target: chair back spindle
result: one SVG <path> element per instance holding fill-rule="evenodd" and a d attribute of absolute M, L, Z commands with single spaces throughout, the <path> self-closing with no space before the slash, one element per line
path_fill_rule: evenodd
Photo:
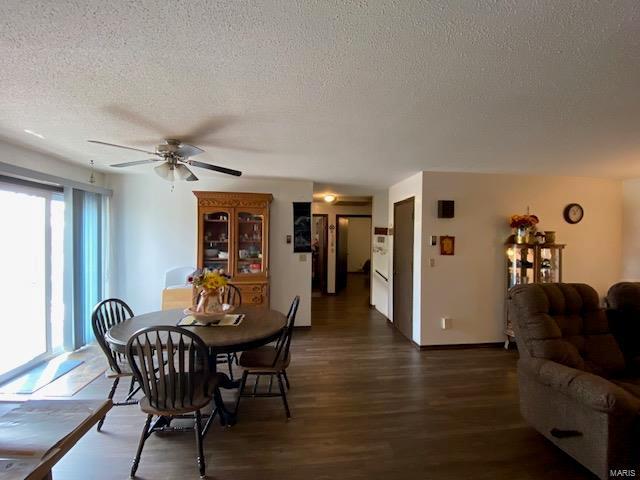
<path fill-rule="evenodd" d="M 276 354 L 274 358 L 273 367 L 277 364 L 278 360 L 284 360 L 288 358 L 295 321 L 296 316 L 300 300 L 300 296 L 296 296 L 291 305 L 287 317 L 287 324 L 283 330 L 281 335 L 276 343 Z"/>
<path fill-rule="evenodd" d="M 221 303 L 230 305 L 237 308 L 242 305 L 241 291 L 234 285 L 228 283 L 225 287 L 220 295 L 219 299 Z"/>
<path fill-rule="evenodd" d="M 164 326 L 146 328 L 135 333 L 129 341 L 126 348 L 126 354 L 132 370 L 143 390 L 146 397 L 153 408 L 167 411 L 188 408 L 198 399 L 209 396 L 209 381 L 210 375 L 207 347 L 197 335 L 181 327 Z"/>

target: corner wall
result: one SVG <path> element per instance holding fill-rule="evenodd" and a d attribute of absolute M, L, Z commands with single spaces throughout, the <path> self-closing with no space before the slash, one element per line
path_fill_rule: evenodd
<path fill-rule="evenodd" d="M 414 197 L 414 238 L 413 303 L 413 329 L 412 340 L 420 345 L 422 334 L 422 312 L 423 290 L 422 259 L 422 237 L 423 173 L 421 172 L 390 187 L 388 197 L 388 212 L 389 226 L 393 229 L 394 219 L 394 204 L 403 200 Z M 388 297 L 388 318 L 393 322 L 393 235 L 389 235 L 389 251 L 390 259 Z"/>
<path fill-rule="evenodd" d="M 375 273 L 376 263 L 376 257 L 372 253 L 371 290 L 371 303 L 378 311 L 389 318 L 389 283 L 381 278 Z M 387 227 L 389 223 L 389 215 L 388 194 L 387 190 L 382 192 L 377 192 L 373 195 L 372 206 L 372 239 L 374 243 L 376 237 L 373 232 L 376 227 Z M 383 269 L 386 273 L 389 269 L 391 251 L 388 249 L 390 236 L 388 238 L 387 245 L 386 264 Z"/>
<path fill-rule="evenodd" d="M 640 179 L 632 179 L 623 182 L 623 237 L 622 254 L 623 262 L 622 279 L 630 281 L 640 281 L 640 241 L 638 240 L 640 237 Z"/>

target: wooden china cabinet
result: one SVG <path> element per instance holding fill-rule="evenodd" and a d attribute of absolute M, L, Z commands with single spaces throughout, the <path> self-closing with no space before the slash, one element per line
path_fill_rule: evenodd
<path fill-rule="evenodd" d="M 269 194 L 194 191 L 197 201 L 198 230 L 197 241 L 197 268 L 222 269 L 231 276 L 231 282 L 241 290 L 242 303 L 269 306 L 269 209 L 273 196 Z"/>

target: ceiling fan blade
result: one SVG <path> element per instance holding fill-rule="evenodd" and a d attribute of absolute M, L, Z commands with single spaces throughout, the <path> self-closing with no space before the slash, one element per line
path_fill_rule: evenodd
<path fill-rule="evenodd" d="M 231 175 L 236 176 L 241 176 L 242 172 L 235 170 L 226 168 L 197 161 L 191 160 L 187 162 L 190 165 L 201 168 L 212 170 Z"/>
<path fill-rule="evenodd" d="M 202 143 L 200 140 L 214 134 L 232 124 L 237 122 L 237 117 L 229 115 L 220 115 L 222 116 L 217 116 L 204 121 L 198 125 L 192 130 L 183 135 L 178 137 L 188 142 L 198 143 Z"/>
<path fill-rule="evenodd" d="M 247 152 L 252 153 L 268 153 L 267 150 L 249 147 L 239 145 L 230 143 L 220 140 L 213 139 L 211 140 L 203 140 L 200 144 L 211 147 L 224 149 L 231 150 L 235 150 Z"/>
<path fill-rule="evenodd" d="M 159 161 L 161 160 L 159 159 L 149 159 L 145 160 L 141 160 L 137 161 L 127 162 L 116 164 L 109 165 L 112 167 L 125 167 L 143 164 L 152 163 Z"/>
<path fill-rule="evenodd" d="M 143 115 L 129 110 L 126 107 L 116 104 L 105 106 L 104 110 L 116 118 L 128 122 L 137 128 L 142 127 L 154 133 L 159 136 L 166 131 L 166 126 L 155 122 L 153 119 Z"/>
<path fill-rule="evenodd" d="M 162 156 L 157 153 L 158 152 L 153 152 L 136 148 L 119 145 L 100 141 L 94 140 L 88 140 L 89 143 L 99 144 L 102 145 L 114 147 L 124 149 L 146 153 L 151 155 Z"/>
<path fill-rule="evenodd" d="M 179 147 L 175 153 L 184 158 L 189 158 L 202 153 L 205 151 L 198 147 L 189 144 L 181 143 Z"/>
<path fill-rule="evenodd" d="M 176 169 L 180 178 L 186 181 L 196 181 L 199 179 L 193 173 L 190 169 L 183 164 L 177 164 Z"/>

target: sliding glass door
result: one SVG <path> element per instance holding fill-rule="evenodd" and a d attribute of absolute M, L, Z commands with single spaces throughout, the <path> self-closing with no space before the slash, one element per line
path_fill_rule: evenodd
<path fill-rule="evenodd" d="M 0 351 L 0 382 L 28 368 L 61 349 L 63 345 L 64 303 L 63 289 L 64 281 L 64 198 L 60 191 L 35 188 L 0 181 L 0 224 L 2 228 L 0 235 L 0 263 L 2 270 L 0 277 L 0 336 L 4 344 Z"/>

